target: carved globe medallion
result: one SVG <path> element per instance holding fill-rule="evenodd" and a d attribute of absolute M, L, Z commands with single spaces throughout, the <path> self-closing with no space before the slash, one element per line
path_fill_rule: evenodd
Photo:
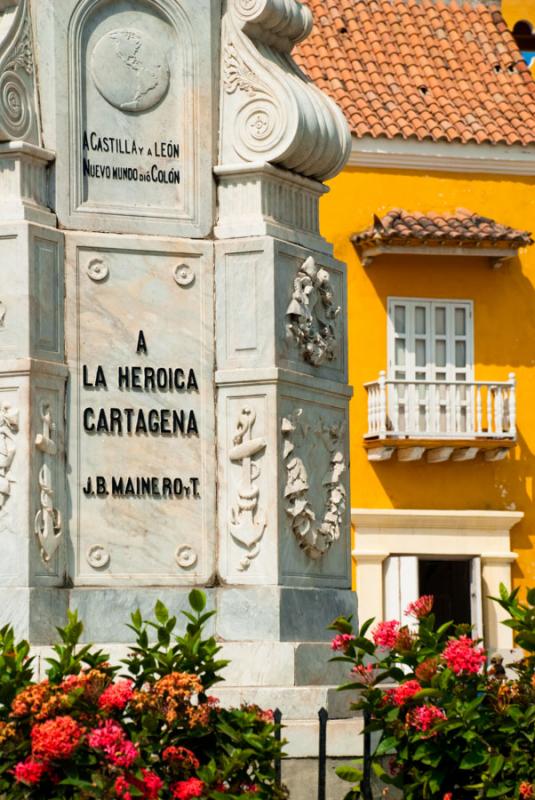
<path fill-rule="evenodd" d="M 127 112 L 144 112 L 156 106 L 167 93 L 170 82 L 170 68 L 166 57 L 156 42 L 146 33 L 135 30 L 114 30 L 104 35 L 95 45 L 91 58 L 91 72 L 95 85 L 102 96 L 114 107 Z"/>

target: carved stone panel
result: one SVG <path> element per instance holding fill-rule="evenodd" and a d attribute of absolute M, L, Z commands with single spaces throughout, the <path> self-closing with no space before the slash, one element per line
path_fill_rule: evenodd
<path fill-rule="evenodd" d="M 346 268 L 344 264 L 321 254 L 307 252 L 304 248 L 295 248 L 283 243 L 276 246 L 276 314 L 278 362 L 281 366 L 326 379 L 345 382 L 347 378 L 347 333 Z"/>
<path fill-rule="evenodd" d="M 2 304 L 0 311 L 0 357 L 5 358 L 23 358 L 30 357 L 47 361 L 62 362 L 64 350 L 64 324 L 63 301 L 64 297 L 63 264 L 63 237 L 61 232 L 27 223 L 21 222 L 7 226 L 0 232 L 0 300 Z"/>
<path fill-rule="evenodd" d="M 275 486 L 276 440 L 273 435 L 274 402 L 275 398 L 274 387 L 265 392 L 261 390 L 248 392 L 246 387 L 229 388 L 221 391 L 218 405 L 219 425 L 219 475 L 220 494 L 219 501 L 220 573 L 224 580 L 234 583 L 275 583 L 277 571 L 276 554 L 276 509 Z"/>
<path fill-rule="evenodd" d="M 344 586 L 350 583 L 349 544 L 350 529 L 349 512 L 349 473 L 347 397 L 322 391 L 319 385 L 317 391 L 286 387 L 281 388 L 280 448 L 281 468 L 280 480 L 282 504 L 280 512 L 281 534 L 279 561 L 282 580 L 305 581 L 307 575 L 319 584 Z"/>
<path fill-rule="evenodd" d="M 75 582 L 81 585 L 184 585 L 208 581 L 213 572 L 215 519 L 215 444 L 213 386 L 213 286 L 212 247 L 208 242 L 197 245 L 183 241 L 138 240 L 109 236 L 67 236 L 67 306 L 69 310 L 67 344 L 71 375 L 69 464 L 72 471 L 70 486 L 73 510 L 70 535 L 73 548 Z M 176 281 L 177 268 L 189 270 L 195 278 L 184 285 Z"/>
<path fill-rule="evenodd" d="M 43 103 L 47 144 L 57 151 L 57 209 L 60 222 L 67 227 L 103 231 L 199 236 L 206 235 L 213 222 L 212 151 L 216 127 L 213 108 L 214 21 L 210 15 L 211 0 L 134 0 L 128 3 L 111 3 L 100 0 L 41 0 L 35 12 L 43 31 L 40 42 L 55 41 L 56 63 L 43 55 Z M 45 85 L 48 72 L 55 77 L 50 86 Z"/>

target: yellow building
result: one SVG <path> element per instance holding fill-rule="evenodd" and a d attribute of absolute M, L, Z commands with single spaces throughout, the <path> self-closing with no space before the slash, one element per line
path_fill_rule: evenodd
<path fill-rule="evenodd" d="M 535 252 L 528 232 L 535 229 L 535 84 L 528 69 L 531 21 L 535 23 L 535 1 L 504 3 L 503 12 L 511 28 L 520 21 L 522 57 L 497 5 L 429 0 L 307 0 L 316 18 L 313 36 L 299 48 L 298 59 L 311 78 L 334 97 L 344 110 L 353 131 L 353 150 L 348 167 L 333 183 L 322 207 L 323 235 L 335 243 L 335 255 L 349 264 L 350 381 L 354 387 L 351 418 L 352 516 L 355 529 L 354 553 L 360 618 L 402 616 L 406 604 L 421 593 L 435 593 L 438 617 L 470 622 L 493 649 L 512 647 L 511 631 L 499 624 L 499 611 L 487 598 L 497 592 L 499 583 L 535 586 Z"/>

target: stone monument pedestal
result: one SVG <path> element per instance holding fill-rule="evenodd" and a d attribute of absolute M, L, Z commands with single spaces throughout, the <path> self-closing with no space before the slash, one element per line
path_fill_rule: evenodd
<path fill-rule="evenodd" d="M 115 658 L 129 645 L 128 617 L 136 607 L 149 616 L 158 598 L 176 613 L 185 607 L 191 586 L 203 587 L 216 614 L 213 628 L 231 662 L 222 694 L 223 701 L 279 706 L 293 726 L 292 753 L 313 755 L 312 720 L 321 706 L 328 706 L 341 732 L 349 714 L 331 688 L 346 677 L 329 660 L 327 625 L 339 614 L 356 614 L 350 558 L 346 273 L 319 232 L 318 205 L 328 179 L 344 167 L 351 141 L 342 113 L 301 74 L 291 59 L 292 46 L 311 32 L 310 10 L 294 0 L 217 0 L 10 0 L 3 11 L 0 45 L 0 581 L 0 625 L 10 622 L 44 654 L 68 608 L 77 608 L 85 623 L 85 639 L 110 648 Z"/>

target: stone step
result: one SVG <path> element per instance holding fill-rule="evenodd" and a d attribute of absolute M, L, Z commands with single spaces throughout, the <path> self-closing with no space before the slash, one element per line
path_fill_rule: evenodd
<path fill-rule="evenodd" d="M 220 658 L 230 662 L 222 673 L 227 685 L 234 687 L 239 686 L 275 687 L 314 686 L 336 686 L 349 681 L 349 664 L 329 661 L 334 656 L 329 644 L 322 643 L 268 642 L 231 642 L 222 644 Z M 97 646 L 109 654 L 112 664 L 119 664 L 128 655 L 129 644 L 104 644 Z M 36 647 L 32 649 L 37 659 L 38 674 L 43 678 L 46 668 L 46 658 L 53 654 L 50 647 Z"/>
<path fill-rule="evenodd" d="M 221 704 L 227 707 L 237 707 L 243 704 L 254 704 L 266 709 L 280 709 L 284 720 L 317 720 L 318 711 L 325 707 L 331 720 L 354 718 L 357 713 L 349 707 L 356 699 L 354 694 L 347 692 L 338 692 L 336 687 L 322 686 L 294 687 L 259 687 L 251 686 L 231 687 L 221 684 L 214 688 L 214 693 L 220 700 Z"/>
<path fill-rule="evenodd" d="M 351 719 L 334 719 L 328 721 L 326 741 L 327 757 L 338 758 L 355 758 L 363 755 L 363 738 L 362 733 L 363 725 L 362 716 Z M 317 758 L 319 750 L 319 720 L 308 720 L 288 720 L 283 729 L 283 738 L 288 741 L 283 750 L 288 758 Z"/>

